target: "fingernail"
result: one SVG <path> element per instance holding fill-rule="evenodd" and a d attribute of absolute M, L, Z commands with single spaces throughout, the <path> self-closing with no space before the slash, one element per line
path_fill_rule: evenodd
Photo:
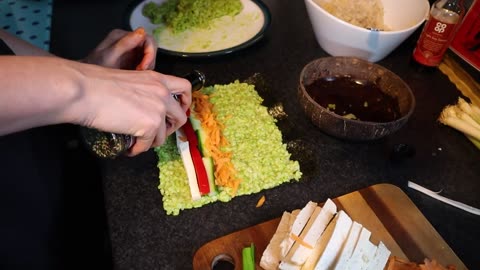
<path fill-rule="evenodd" d="M 143 27 L 141 27 L 137 28 L 135 31 L 134 29 L 134 33 L 139 35 L 143 37 L 145 35 L 145 31 Z"/>

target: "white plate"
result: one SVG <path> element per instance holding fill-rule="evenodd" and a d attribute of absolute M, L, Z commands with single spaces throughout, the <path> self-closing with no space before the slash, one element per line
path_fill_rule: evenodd
<path fill-rule="evenodd" d="M 192 29 L 173 35 L 167 27 L 158 34 L 154 36 L 158 45 L 158 50 L 168 54 L 185 57 L 206 57 L 227 54 L 247 47 L 260 40 L 263 36 L 266 29 L 270 23 L 270 14 L 268 9 L 261 1 L 253 0 L 241 0 L 244 8 L 239 14 L 234 17 L 226 16 L 215 20 L 209 29 Z M 131 11 L 128 16 L 128 22 L 131 30 L 142 27 L 150 34 L 159 26 L 151 23 L 149 19 L 142 14 L 142 10 L 145 4 L 152 2 L 160 4 L 167 0 L 144 0 L 133 5 Z"/>

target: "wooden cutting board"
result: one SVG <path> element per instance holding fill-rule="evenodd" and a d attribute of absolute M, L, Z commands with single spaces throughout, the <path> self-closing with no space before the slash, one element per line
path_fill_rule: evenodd
<path fill-rule="evenodd" d="M 332 199 L 339 209 L 343 209 L 352 219 L 360 223 L 372 232 L 371 242 L 377 245 L 380 239 L 391 250 L 392 255 L 418 263 L 422 263 L 425 258 L 435 259 L 443 265 L 455 265 L 457 269 L 468 269 L 462 262 L 414 204 L 400 188 L 390 184 L 379 184 Z M 256 248 L 255 253 L 256 269 L 262 269 L 259 265 L 260 258 L 274 233 L 281 217 L 238 231 L 214 240 L 207 243 L 197 250 L 193 259 L 193 268 L 199 270 L 211 269 L 212 261 L 220 255 L 225 255 L 232 259 L 235 269 L 242 269 L 242 249 L 254 243 Z"/>

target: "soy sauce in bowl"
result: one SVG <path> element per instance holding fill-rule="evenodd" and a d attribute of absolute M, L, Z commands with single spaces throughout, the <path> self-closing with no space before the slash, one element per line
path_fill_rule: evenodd
<path fill-rule="evenodd" d="M 376 82 L 365 80 L 360 80 L 348 75 L 341 76 L 323 77 L 317 79 L 310 84 L 305 86 L 305 89 L 312 99 L 321 106 L 343 117 L 356 120 L 374 122 L 390 122 L 396 120 L 401 117 L 398 99 L 383 92 Z"/>

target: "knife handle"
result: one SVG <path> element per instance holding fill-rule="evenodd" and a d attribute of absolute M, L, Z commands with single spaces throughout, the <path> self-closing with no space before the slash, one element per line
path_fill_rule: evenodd
<path fill-rule="evenodd" d="M 129 135 L 112 133 L 84 127 L 81 127 L 81 134 L 86 145 L 95 155 L 101 158 L 115 158 L 129 150 L 135 144 L 135 137 Z M 195 69 L 193 72 L 187 74 L 182 77 L 186 79 L 192 84 L 192 91 L 196 91 L 201 89 L 204 86 L 206 78 L 204 73 Z M 178 95 L 174 95 L 174 99 L 179 99 Z"/>

